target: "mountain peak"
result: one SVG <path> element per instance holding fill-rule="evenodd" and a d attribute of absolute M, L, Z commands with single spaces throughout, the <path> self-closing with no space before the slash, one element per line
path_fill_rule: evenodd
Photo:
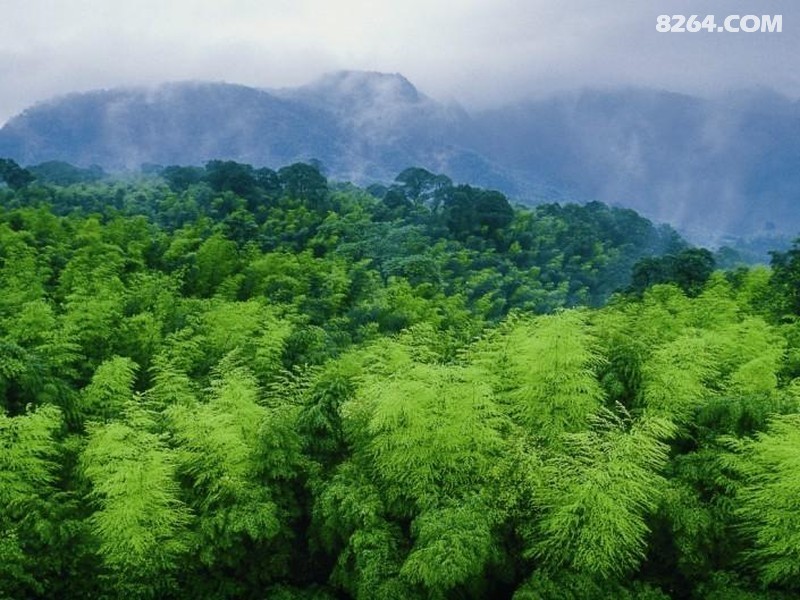
<path fill-rule="evenodd" d="M 399 73 L 386 73 L 371 71 L 342 70 L 326 74 L 303 88 L 309 92 L 333 96 L 349 102 L 354 101 L 361 103 L 379 103 L 390 102 L 416 103 L 422 101 L 424 97 L 409 80 Z"/>

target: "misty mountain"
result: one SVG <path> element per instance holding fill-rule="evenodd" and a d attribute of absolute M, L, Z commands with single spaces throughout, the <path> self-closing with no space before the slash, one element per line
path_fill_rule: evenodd
<path fill-rule="evenodd" d="M 800 212 L 793 207 L 800 194 L 800 103 L 768 91 L 749 91 L 708 99 L 646 89 L 584 90 L 471 113 L 458 106 L 442 104 L 424 95 L 402 75 L 346 71 L 331 74 L 299 88 L 271 90 L 219 83 L 174 83 L 146 89 L 119 89 L 75 94 L 35 105 L 9 121 L 0 131 L 0 154 L 29 165 L 56 159 L 85 167 L 95 163 L 109 170 L 139 167 L 140 163 L 199 164 L 216 157 L 272 167 L 314 158 L 324 163 L 330 177 L 364 183 L 389 180 L 411 164 L 447 174 L 457 181 L 500 189 L 521 202 L 595 200 L 631 207 L 654 219 L 671 223 L 697 239 L 714 242 L 724 235 L 796 235 L 800 228 Z"/>
<path fill-rule="evenodd" d="M 506 175 L 501 167 L 493 164 L 477 149 L 458 144 L 460 133 L 471 128 L 469 115 L 459 106 L 441 104 L 423 94 L 402 75 L 352 71 L 342 71 L 326 75 L 308 85 L 290 89 L 276 90 L 272 93 L 284 99 L 329 113 L 345 136 L 341 150 L 337 155 L 317 155 L 336 177 L 350 179 L 359 183 L 389 181 L 407 166 L 423 166 L 432 171 L 445 173 L 457 180 L 514 191 L 516 184 L 512 177 Z"/>
<path fill-rule="evenodd" d="M 652 90 L 630 89 L 610 91 L 584 91 L 476 114 L 477 127 L 470 132 L 469 144 L 481 144 L 488 158 L 531 179 L 544 179 L 567 196 L 583 200 L 590 198 L 631 207 L 654 219 L 671 223 L 701 239 L 719 238 L 721 233 L 796 235 L 800 227 L 800 215 L 795 206 L 800 194 L 800 103 L 766 91 L 741 93 L 711 100 Z"/>
<path fill-rule="evenodd" d="M 97 164 L 109 169 L 137 168 L 143 163 L 201 163 L 217 156 L 261 163 L 281 164 L 301 158 L 338 153 L 343 136 L 331 114 L 300 103 L 281 99 L 264 91 L 237 85 L 205 83 L 178 83 L 165 85 L 152 89 L 121 89 L 75 94 L 37 105 L 9 121 L 0 132 L 0 152 L 26 163 L 60 160 L 81 166 Z"/>

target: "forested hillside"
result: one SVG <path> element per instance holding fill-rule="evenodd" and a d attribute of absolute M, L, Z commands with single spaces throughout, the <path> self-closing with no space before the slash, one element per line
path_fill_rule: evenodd
<path fill-rule="evenodd" d="M 550 599 L 789 598 L 800 592 L 800 361 L 800 247 L 774 257 L 773 267 L 714 273 L 711 253 L 688 247 L 670 228 L 656 227 L 632 211 L 596 204 L 513 208 L 501 193 L 462 185 L 420 169 L 408 169 L 390 186 L 366 190 L 327 181 L 315 166 L 298 163 L 277 171 L 217 160 L 200 167 L 168 167 L 132 180 L 105 179 L 102 173 L 53 162 L 26 171 L 7 159 L 0 167 L 0 399 L 0 598 Z"/>

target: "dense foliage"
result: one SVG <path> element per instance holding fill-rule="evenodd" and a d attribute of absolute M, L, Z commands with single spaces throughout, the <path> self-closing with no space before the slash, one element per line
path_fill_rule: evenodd
<path fill-rule="evenodd" d="M 32 172 L 4 162 L 17 183 L 0 189 L 0 597 L 17 598 L 580 598 L 790 598 L 800 591 L 800 330 L 797 319 L 800 249 L 775 256 L 775 267 L 714 274 L 708 255 L 632 213 L 598 204 L 514 209 L 501 194 L 460 185 L 421 169 L 405 170 L 390 187 L 366 190 L 328 183 L 315 165 L 298 164 L 276 171 L 214 160 L 205 167 L 169 167 L 136 180 L 116 181 L 56 164 Z"/>

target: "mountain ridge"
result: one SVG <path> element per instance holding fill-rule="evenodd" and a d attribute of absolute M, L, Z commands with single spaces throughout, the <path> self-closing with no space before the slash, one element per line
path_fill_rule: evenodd
<path fill-rule="evenodd" d="M 332 177 L 362 184 L 389 180 L 409 165 L 445 173 L 457 181 L 498 189 L 520 202 L 599 200 L 630 208 L 704 238 L 769 233 L 793 235 L 800 229 L 800 216 L 793 205 L 800 193 L 800 103 L 770 90 L 747 90 L 712 99 L 645 88 L 576 90 L 490 109 L 472 110 L 430 99 L 400 73 L 339 71 L 298 87 L 274 90 L 221 82 L 190 81 L 74 93 L 36 104 L 9 120 L 0 130 L 0 153 L 26 165 L 58 159 L 85 167 L 94 163 L 109 169 L 132 169 L 143 163 L 196 164 L 219 158 L 273 167 L 314 158 L 322 162 Z"/>

